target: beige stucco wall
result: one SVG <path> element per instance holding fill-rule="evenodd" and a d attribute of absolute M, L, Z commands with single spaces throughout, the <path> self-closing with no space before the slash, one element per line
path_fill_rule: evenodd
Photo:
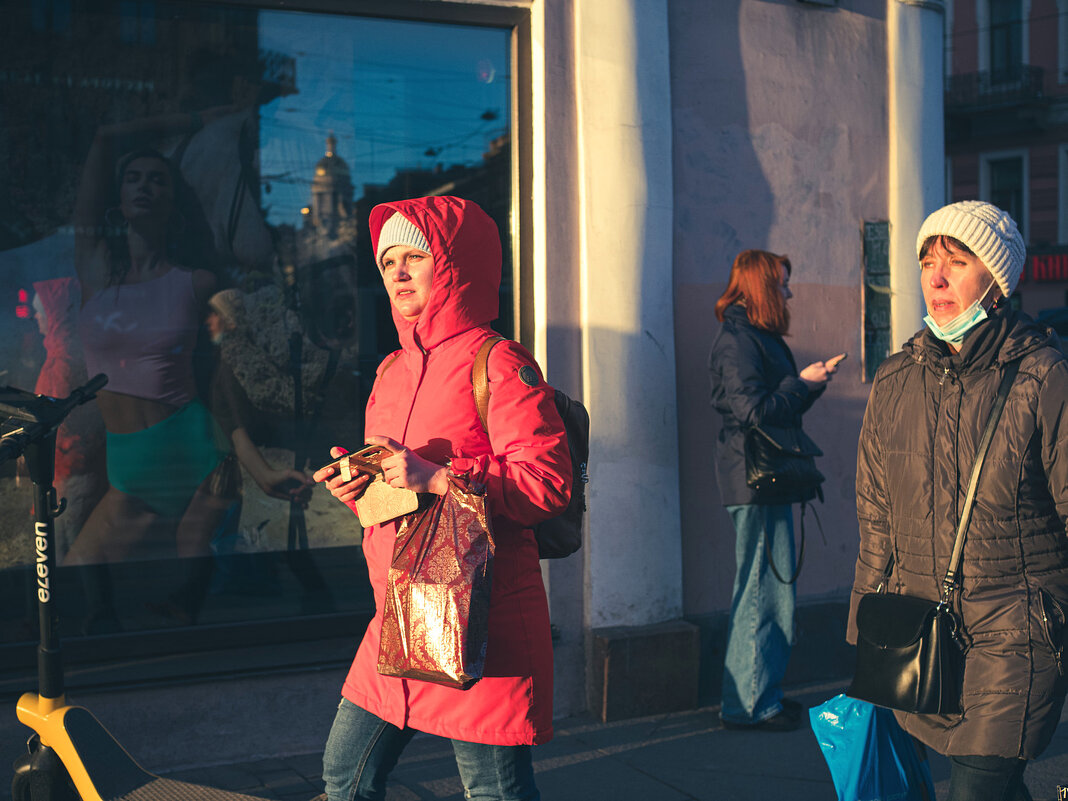
<path fill-rule="evenodd" d="M 721 419 L 708 405 L 707 353 L 717 326 L 711 307 L 724 288 L 734 254 L 749 247 L 789 254 L 794 266 L 791 347 L 800 366 L 847 350 L 851 357 L 806 419 L 806 428 L 826 452 L 819 465 L 827 477 L 825 505 L 817 507 L 828 542 L 824 543 L 808 517 L 808 555 L 798 586 L 800 601 L 844 594 L 852 579 L 857 533 L 854 492 L 856 442 L 869 386 L 861 381 L 861 233 L 863 221 L 887 219 L 887 68 L 885 3 L 878 0 L 843 0 L 833 8 L 787 0 L 672 0 L 670 14 L 674 182 L 674 278 L 685 615 L 703 616 L 728 608 L 734 572 L 734 535 L 716 489 L 710 453 Z"/>
<path fill-rule="evenodd" d="M 546 0 L 532 3 L 536 349 L 550 380 L 598 411 L 593 431 L 588 542 L 580 558 L 544 564 L 552 617 L 561 634 L 556 646 L 556 714 L 582 709 L 589 627 L 607 613 L 623 615 L 622 624 L 641 625 L 655 608 L 633 581 L 619 581 L 620 565 L 671 566 L 663 594 L 681 593 L 682 615 L 697 620 L 728 609 L 734 571 L 734 535 L 715 486 L 710 453 L 720 420 L 708 405 L 706 357 L 716 326 L 712 311 L 737 250 L 752 246 L 790 254 L 795 266 L 792 347 L 800 365 L 847 350 L 851 357 L 805 424 L 824 449 L 827 503 L 819 509 L 827 542 L 811 527 L 807 563 L 799 585 L 801 602 L 845 595 L 857 550 L 854 487 L 856 441 L 869 386 L 861 381 L 861 234 L 863 221 L 888 219 L 887 10 L 882 0 L 840 0 L 837 8 L 786 0 L 673 0 L 669 2 Z M 678 460 L 678 517 L 650 523 L 648 498 L 641 514 L 626 515 L 626 504 L 610 494 L 618 483 L 604 467 L 606 435 L 614 444 L 623 435 L 599 416 L 598 393 L 615 392 L 624 406 L 657 388 L 655 375 L 634 376 L 634 363 L 606 367 L 596 335 L 607 303 L 619 306 L 616 328 L 668 319 L 673 328 Z M 641 47 L 667 53 L 668 71 L 664 93 L 648 92 L 648 70 L 628 84 L 623 67 Z M 668 309 L 649 303 L 637 314 L 607 289 L 625 284 L 635 292 L 670 287 Z M 636 239 L 631 224 L 612 239 L 603 233 L 627 217 L 647 226 L 640 253 L 619 250 Z M 661 129 L 670 115 L 669 153 L 648 143 Z M 632 15 L 639 25 L 600 24 L 604 13 Z M 632 427 L 637 450 L 648 449 L 649 430 Z M 628 198 L 652 211 L 615 215 Z M 666 211 L 651 186 L 670 186 Z M 669 239 L 649 253 L 647 243 L 664 235 L 663 224 L 669 227 Z M 603 96 L 609 92 L 637 94 L 628 102 Z M 589 77 L 615 75 L 611 87 Z M 583 38 L 597 34 L 598 47 L 585 47 Z"/>

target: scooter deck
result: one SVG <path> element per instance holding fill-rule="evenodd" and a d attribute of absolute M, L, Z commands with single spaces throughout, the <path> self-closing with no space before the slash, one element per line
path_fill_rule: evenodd
<path fill-rule="evenodd" d="M 80 759 L 103 801 L 263 801 L 247 795 L 158 777 L 142 769 L 87 709 L 72 706 L 64 717 L 64 726 Z"/>
<path fill-rule="evenodd" d="M 33 715 L 32 702 L 37 696 L 28 694 L 19 703 L 20 719 L 38 732 L 43 742 L 55 750 L 71 777 L 83 801 L 265 801 L 258 797 L 159 777 L 143 769 L 122 747 L 99 721 L 85 707 L 61 706 L 42 716 Z"/>
<path fill-rule="evenodd" d="M 233 792 L 156 777 L 152 777 L 150 781 L 133 791 L 117 796 L 108 796 L 105 801 L 264 801 L 262 799 Z"/>

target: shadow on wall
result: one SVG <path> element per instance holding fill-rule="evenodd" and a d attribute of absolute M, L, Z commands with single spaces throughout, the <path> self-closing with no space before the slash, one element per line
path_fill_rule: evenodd
<path fill-rule="evenodd" d="M 783 57 L 807 53 L 803 33 L 818 42 L 828 35 L 825 16 L 809 16 L 797 31 L 798 42 L 773 26 L 799 10 L 759 3 L 708 3 L 703 0 L 681 0 L 670 5 L 675 204 L 674 243 L 677 378 L 680 443 L 680 477 L 685 615 L 706 630 L 729 606 L 734 574 L 734 533 L 715 486 L 712 452 L 721 421 L 709 404 L 707 354 L 718 325 L 712 308 L 725 286 L 733 258 L 740 250 L 751 247 L 785 250 L 794 256 L 791 347 L 799 367 L 846 350 L 851 355 L 828 391 L 805 417 L 805 428 L 826 453 L 818 464 L 826 476 L 826 503 L 817 505 L 827 544 L 808 514 L 808 552 L 798 587 L 800 606 L 843 601 L 852 581 L 857 542 L 854 489 L 857 439 L 870 385 L 861 382 L 860 282 L 852 280 L 861 260 L 851 221 L 879 204 L 873 189 L 880 181 L 862 182 L 850 169 L 829 177 L 826 168 L 846 142 L 857 141 L 840 152 L 877 153 L 881 141 L 866 126 L 831 139 L 811 132 L 825 99 L 784 95 L 801 84 L 796 75 L 783 71 Z M 857 36 L 870 36 L 879 21 L 836 17 L 839 26 Z M 762 60 L 753 54 L 763 30 L 782 52 Z M 797 70 L 816 70 L 827 65 L 817 58 L 797 61 Z M 856 66 L 863 75 L 880 74 L 875 57 Z M 828 618 L 827 637 L 840 622 L 826 609 L 815 618 Z"/>
<path fill-rule="evenodd" d="M 719 421 L 708 405 L 707 354 L 717 323 L 711 310 L 724 285 L 734 256 L 741 250 L 767 241 L 774 214 L 774 198 L 753 145 L 740 34 L 741 3 L 709 3 L 704 0 L 686 0 L 670 4 L 671 86 L 673 108 L 674 252 L 676 299 L 676 335 L 681 511 L 683 538 L 684 606 L 687 615 L 706 614 L 727 608 L 734 575 L 733 529 L 714 488 L 712 448 Z"/>

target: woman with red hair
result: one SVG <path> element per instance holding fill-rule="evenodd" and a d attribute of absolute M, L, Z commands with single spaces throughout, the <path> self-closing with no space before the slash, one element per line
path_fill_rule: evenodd
<path fill-rule="evenodd" d="M 710 358 L 711 403 L 724 419 L 714 448 L 716 476 L 722 499 L 736 531 L 736 570 L 723 680 L 721 718 L 726 728 L 774 731 L 794 730 L 801 724 L 801 705 L 783 697 L 781 686 L 793 640 L 795 587 L 770 571 L 769 560 L 787 568 L 794 563 L 793 503 L 812 499 L 802 491 L 765 498 L 746 484 L 744 432 L 755 425 L 800 428 L 802 416 L 822 393 L 844 355 L 797 370 L 792 353 L 783 338 L 788 332 L 791 265 L 787 257 L 759 250 L 745 250 L 736 256 L 725 292 L 716 303 L 715 312 L 722 325 L 713 342 Z"/>

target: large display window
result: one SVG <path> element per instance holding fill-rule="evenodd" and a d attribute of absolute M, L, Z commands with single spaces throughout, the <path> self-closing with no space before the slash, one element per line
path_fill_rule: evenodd
<path fill-rule="evenodd" d="M 321 488 L 302 487 L 299 477 L 328 460 L 329 445 L 362 443 L 362 412 L 377 363 L 397 346 L 387 301 L 370 249 L 366 215 L 376 202 L 430 194 L 457 194 L 479 202 L 500 226 L 505 255 L 499 331 L 513 336 L 516 168 L 513 96 L 514 27 L 504 18 L 449 20 L 450 3 L 429 18 L 392 19 L 233 5 L 132 0 L 90 4 L 35 0 L 6 9 L 0 52 L 0 383 L 58 398 L 100 371 L 110 379 L 98 399 L 73 413 L 58 434 L 56 484 L 67 510 L 56 520 L 62 631 L 77 660 L 214 647 L 338 633 L 337 621 L 368 619 L 373 604 L 360 551 L 359 521 Z M 31 669 L 36 626 L 32 593 L 32 499 L 24 466 L 0 464 L 0 647 L 6 667 Z M 413 13 L 435 6 L 408 3 Z"/>

